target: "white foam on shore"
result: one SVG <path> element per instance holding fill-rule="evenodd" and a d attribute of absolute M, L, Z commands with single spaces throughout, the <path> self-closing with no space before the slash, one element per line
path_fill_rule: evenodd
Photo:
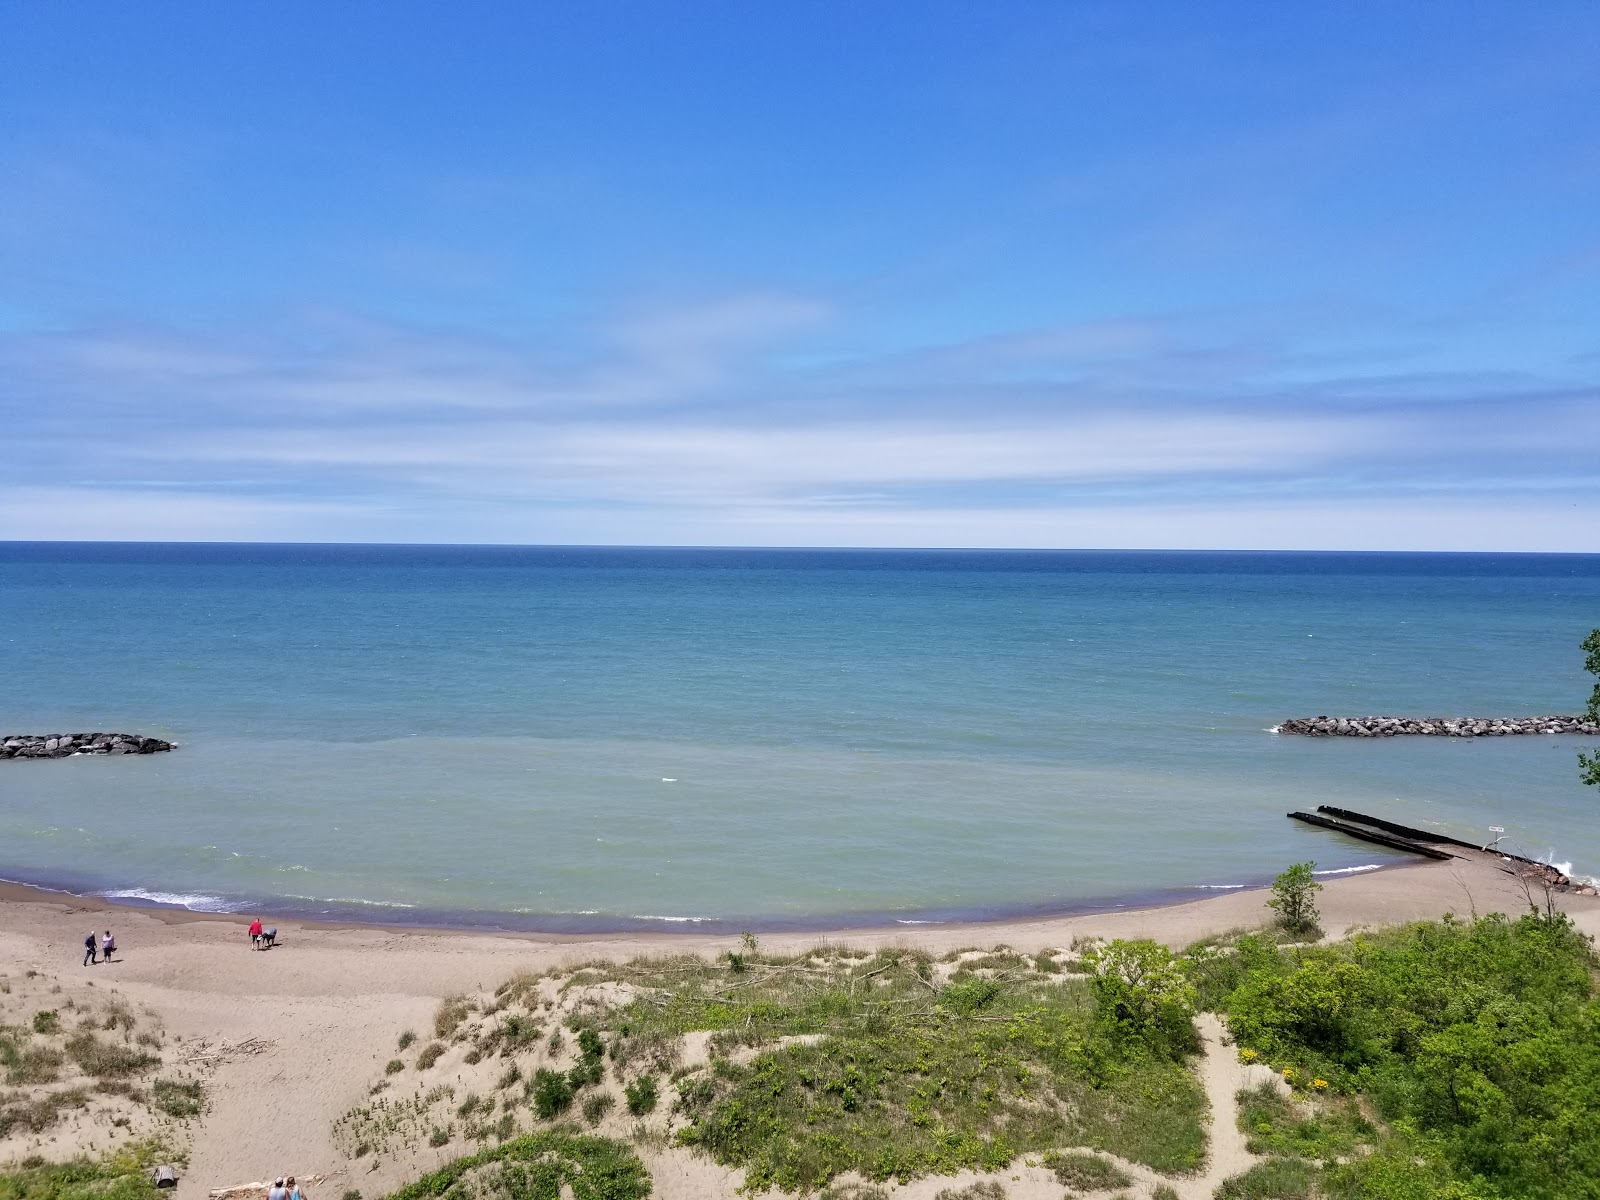
<path fill-rule="evenodd" d="M 896 924 L 907 925 L 917 925 L 936 924 L 941 922 L 925 919 L 896 919 Z"/>
<path fill-rule="evenodd" d="M 1368 864 L 1357 866 L 1317 871 L 1312 872 L 1318 876 L 1333 876 L 1367 872 L 1381 869 L 1381 864 Z"/>
<path fill-rule="evenodd" d="M 1202 885 L 1192 885 L 1198 890 L 1230 890 L 1243 889 L 1251 886 L 1247 884 L 1224 884 L 1218 885 L 1204 884 Z"/>
<path fill-rule="evenodd" d="M 237 911 L 237 905 L 221 897 L 199 894 L 188 894 L 154 891 L 138 888 L 112 890 L 98 893 L 102 898 L 114 900 L 123 899 L 138 899 L 161 905 L 183 908 L 192 911 L 226 913 Z"/>
<path fill-rule="evenodd" d="M 640 914 L 635 914 L 630 918 L 636 920 L 656 921 L 672 923 L 699 923 L 716 920 L 718 918 L 695 916 L 675 916 Z"/>
<path fill-rule="evenodd" d="M 321 902 L 328 903 L 350 904 L 364 906 L 405 909 L 411 909 L 417 906 L 413 904 L 400 902 L 390 902 L 358 898 L 332 897 L 334 898 L 322 898 Z"/>

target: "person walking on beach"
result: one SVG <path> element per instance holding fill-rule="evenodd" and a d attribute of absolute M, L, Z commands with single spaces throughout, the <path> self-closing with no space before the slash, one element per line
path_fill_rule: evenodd
<path fill-rule="evenodd" d="M 288 1191 L 286 1187 L 284 1178 L 280 1177 L 274 1181 L 274 1185 L 268 1190 L 267 1196 L 267 1200 L 288 1200 Z"/>
<path fill-rule="evenodd" d="M 116 949 L 115 940 L 111 930 L 105 929 L 102 941 L 102 957 L 105 962 L 111 962 L 113 953 Z"/>
<path fill-rule="evenodd" d="M 84 943 L 86 951 L 83 965 L 94 965 L 97 961 L 96 955 L 98 943 L 96 933 L 92 929 Z"/>
<path fill-rule="evenodd" d="M 291 1176 L 287 1178 L 286 1185 L 288 1192 L 289 1200 L 308 1200 L 296 1182 L 295 1177 Z"/>
<path fill-rule="evenodd" d="M 254 949 L 260 949 L 263 930 L 263 926 L 259 916 L 252 921 L 249 930 L 249 934 Z M 274 1200 L 285 1200 L 285 1197 L 279 1197 Z M 280 1186 L 282 1181 L 278 1181 Z"/>

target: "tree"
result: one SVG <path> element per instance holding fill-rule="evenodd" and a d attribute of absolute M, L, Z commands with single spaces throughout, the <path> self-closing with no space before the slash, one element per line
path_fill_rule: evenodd
<path fill-rule="evenodd" d="M 1580 779 L 1590 786 L 1600 786 L 1600 751 L 1590 753 L 1579 752 Z M 1596 628 L 1585 638 L 1580 647 L 1586 652 L 1585 669 L 1600 678 L 1600 628 Z M 1600 721 L 1600 682 L 1597 682 L 1590 696 L 1585 715 L 1589 721 Z"/>
<path fill-rule="evenodd" d="M 1182 963 L 1164 946 L 1147 939 L 1117 940 L 1089 951 L 1082 958 L 1092 973 L 1091 983 L 1103 1016 L 1112 1024 L 1138 1034 L 1155 1037 L 1180 1051 L 1188 1048 L 1194 1037 L 1192 1022 L 1197 1000 L 1196 991 L 1185 973 Z"/>
<path fill-rule="evenodd" d="M 1323 885 L 1316 881 L 1314 874 L 1315 862 L 1307 862 L 1293 865 L 1275 878 L 1272 887 L 1272 897 L 1267 900 L 1268 906 L 1276 911 L 1279 925 L 1291 934 L 1310 937 L 1320 934 L 1320 915 L 1315 900 L 1315 893 L 1321 890 Z"/>

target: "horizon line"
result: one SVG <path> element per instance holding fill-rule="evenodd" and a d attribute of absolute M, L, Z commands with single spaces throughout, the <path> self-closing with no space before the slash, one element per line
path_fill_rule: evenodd
<path fill-rule="evenodd" d="M 1407 549 L 1244 547 L 1153 547 L 924 546 L 793 545 L 593 542 L 416 542 L 394 541 L 279 541 L 263 539 L 218 540 L 214 539 L 33 539 L 0 537 L 0 546 L 222 546 L 444 549 L 448 548 L 701 551 L 730 551 L 867 553 L 1150 554 L 1196 555 L 1209 554 L 1399 555 L 1569 557 L 1600 558 L 1600 551 Z"/>

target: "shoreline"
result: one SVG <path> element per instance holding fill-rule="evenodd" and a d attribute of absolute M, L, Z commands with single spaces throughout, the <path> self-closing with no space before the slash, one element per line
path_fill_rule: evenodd
<path fill-rule="evenodd" d="M 724 945 L 749 930 L 771 943 L 798 947 L 826 942 L 950 945 L 955 935 L 987 936 L 1110 928 L 1109 936 L 1149 936 L 1175 947 L 1229 929 L 1269 923 L 1263 895 L 1271 883 L 1239 885 L 1200 895 L 1176 895 L 1092 906 L 1036 906 L 980 916 L 913 920 L 894 918 L 854 922 L 824 918 L 770 929 L 735 920 L 580 930 L 482 925 L 418 920 L 407 922 L 299 914 L 267 907 L 218 912 L 151 903 L 136 903 L 0 878 L 0 929 L 16 914 L 47 909 L 62 914 L 115 914 L 125 923 L 147 921 L 174 931 L 186 927 L 244 927 L 254 915 L 287 931 L 366 934 L 388 938 L 501 940 L 556 946 L 634 944 L 693 952 L 699 946 Z M 1447 911 L 1502 911 L 1514 916 L 1527 906 L 1514 872 L 1482 862 L 1454 858 L 1448 862 L 1397 861 L 1323 877 L 1324 924 L 1330 936 L 1339 936 L 1345 929 L 1436 917 Z M 1561 892 L 1558 907 L 1581 916 L 1580 927 L 1600 939 L 1600 897 Z M 1161 929 L 1160 933 L 1127 933 L 1128 928 Z"/>
<path fill-rule="evenodd" d="M 225 909 L 195 908 L 146 896 L 119 895 L 0 875 L 0 902 L 69 902 L 85 910 L 140 912 L 175 921 L 200 920 L 237 921 L 246 915 L 260 915 L 266 920 L 330 928 L 363 928 L 427 932 L 594 938 L 659 934 L 667 936 L 736 936 L 746 931 L 762 935 L 823 935 L 870 930 L 905 930 L 1003 925 L 1162 909 L 1269 889 L 1272 877 L 1235 884 L 1200 884 L 1147 888 L 1105 897 L 980 906 L 828 913 L 805 917 L 747 915 L 731 917 L 632 917 L 598 913 L 526 914 L 481 910 L 426 909 L 376 903 L 296 902 L 290 898 L 218 898 L 233 906 Z M 1415 861 L 1408 857 L 1317 872 L 1323 882 L 1412 867 Z"/>
<path fill-rule="evenodd" d="M 367 1195 L 384 1195 L 416 1176 L 410 1160 L 354 1165 L 333 1136 L 334 1121 L 368 1099 L 403 1033 L 430 1030 L 441 999 L 454 994 L 484 994 L 516 974 L 573 969 L 585 961 L 698 954 L 713 958 L 739 947 L 738 935 L 692 929 L 586 935 L 413 927 L 278 919 L 279 941 L 269 952 L 253 952 L 245 932 L 248 916 L 129 906 L 16 884 L 0 884 L 0 970 L 17 988 L 9 1000 L 99 1007 L 111 1001 L 139 1009 L 162 1028 L 168 1062 L 205 1080 L 207 1110 L 186 1132 L 185 1195 L 288 1173 L 329 1175 L 318 1194 L 335 1194 L 357 1185 Z M 866 950 L 897 947 L 942 955 L 974 947 L 1008 946 L 1024 954 L 1092 938 L 1151 938 L 1176 949 L 1230 931 L 1266 926 L 1270 915 L 1259 889 L 1239 889 L 1160 906 L 998 921 L 786 932 L 761 937 L 764 950 L 797 954 L 823 943 Z M 1403 864 L 1329 879 L 1318 897 L 1324 929 L 1334 939 L 1356 929 L 1459 914 L 1522 913 L 1528 903 L 1512 875 L 1482 860 Z M 697 1159 L 645 1149 L 660 1200 L 734 1198 L 738 1174 Z M 91 1121 L 70 1141 L 50 1144 L 52 1156 L 99 1155 L 132 1135 Z M 110 926 L 119 944 L 115 962 L 81 967 L 85 929 Z M 1600 898 L 1567 893 L 1554 899 L 1588 935 L 1600 934 Z M 929 1200 L 948 1180 L 931 1177 L 906 1192 L 906 1200 Z M 16 1156 L 42 1149 L 21 1134 L 10 1146 Z M 460 1150 L 444 1148 L 427 1153 L 442 1163 Z"/>

